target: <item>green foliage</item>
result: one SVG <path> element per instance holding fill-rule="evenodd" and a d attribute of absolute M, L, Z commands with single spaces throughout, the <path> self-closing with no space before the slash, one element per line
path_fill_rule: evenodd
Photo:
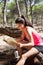
<path fill-rule="evenodd" d="M 12 22 L 11 21 L 14 21 L 17 17 L 18 16 L 18 11 L 16 6 L 16 2 L 15 2 L 16 0 L 13 0 L 12 2 L 9 2 L 7 3 L 7 13 L 6 14 L 7 14 L 7 19 L 8 19 L 8 21 Z M 42 11 L 43 12 L 43 4 L 40 4 L 40 5 L 35 5 L 35 4 L 39 4 L 39 2 L 43 1 L 43 0 L 28 0 L 30 4 L 30 1 L 31 1 L 31 6 L 33 6 L 32 8 L 32 12 L 33 12 L 37 10 L 37 12 Z M 20 5 L 20 10 L 22 14 L 24 14 L 25 15 L 26 14 L 26 4 L 25 4 L 25 0 L 18 0 L 19 1 L 19 5 Z M 2 17 L 2 9 L 3 9 L 4 0 L 0 0 L 0 17 Z M 33 2 L 35 3 L 32 5 Z M 28 12 L 30 12 L 30 10 Z M 2 18 L 0 18 L 1 20 Z M 30 18 L 31 18 L 31 15 Z M 34 5 L 34 6 L 33 5 Z"/>
<path fill-rule="evenodd" d="M 37 11 L 35 10 L 39 11 L 42 11 L 43 13 L 43 4 L 39 4 L 39 5 L 33 7 L 33 11 Z"/>
<path fill-rule="evenodd" d="M 8 9 L 13 9 L 16 4 L 15 1 L 13 2 L 8 3 L 8 6 L 7 4 Z"/>
<path fill-rule="evenodd" d="M 43 4 L 40 5 L 39 4 L 37 8 L 41 10 L 42 12 L 43 10 Z"/>

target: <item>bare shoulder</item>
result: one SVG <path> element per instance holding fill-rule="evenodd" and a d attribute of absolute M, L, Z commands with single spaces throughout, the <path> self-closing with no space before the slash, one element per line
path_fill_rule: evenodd
<path fill-rule="evenodd" d="M 37 31 L 33 28 L 28 26 L 27 29 L 28 31 L 37 33 Z"/>

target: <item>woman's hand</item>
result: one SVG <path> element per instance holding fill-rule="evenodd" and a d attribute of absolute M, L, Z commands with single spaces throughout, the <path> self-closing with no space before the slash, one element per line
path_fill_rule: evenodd
<path fill-rule="evenodd" d="M 23 44 L 20 44 L 20 48 L 23 47 Z"/>
<path fill-rule="evenodd" d="M 17 46 L 21 48 L 22 46 L 23 48 L 23 44 L 22 43 L 18 43 Z"/>

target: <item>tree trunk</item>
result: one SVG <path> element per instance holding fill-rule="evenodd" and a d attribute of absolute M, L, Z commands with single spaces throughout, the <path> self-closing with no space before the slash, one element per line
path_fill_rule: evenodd
<path fill-rule="evenodd" d="M 26 15 L 28 18 L 28 9 L 29 5 L 28 4 L 28 0 L 25 0 L 26 11 Z"/>
<path fill-rule="evenodd" d="M 33 25 L 33 21 L 32 12 L 31 0 L 30 1 L 30 9 L 31 21 Z"/>
<path fill-rule="evenodd" d="M 6 16 L 6 9 L 7 1 L 9 0 L 4 0 L 3 12 L 3 24 L 6 25 L 7 25 Z"/>
<path fill-rule="evenodd" d="M 18 10 L 18 16 L 21 16 L 21 13 L 19 5 L 18 0 L 14 0 L 16 1 L 16 5 Z"/>

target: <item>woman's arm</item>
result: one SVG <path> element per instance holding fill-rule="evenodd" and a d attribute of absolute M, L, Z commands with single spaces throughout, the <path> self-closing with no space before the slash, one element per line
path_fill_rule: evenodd
<path fill-rule="evenodd" d="M 21 44 L 21 47 L 24 47 L 29 46 L 27 47 L 31 46 L 34 46 L 34 40 L 33 42 L 32 32 L 30 28 L 27 28 L 27 31 L 25 28 L 25 36 L 29 41 L 29 42 L 25 44 Z M 23 42 L 22 41 L 22 43 L 23 43 Z"/>
<path fill-rule="evenodd" d="M 20 37 L 18 38 L 16 38 L 17 43 L 18 42 L 21 42 L 21 44 L 24 38 L 24 32 L 22 30 L 22 33 Z"/>

